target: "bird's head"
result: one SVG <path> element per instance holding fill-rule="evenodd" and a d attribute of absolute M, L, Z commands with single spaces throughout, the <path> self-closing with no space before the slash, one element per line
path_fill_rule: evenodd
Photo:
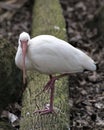
<path fill-rule="evenodd" d="M 19 44 L 21 48 L 25 45 L 25 46 L 28 45 L 30 38 L 29 34 L 25 32 L 22 32 L 19 36 Z"/>
<path fill-rule="evenodd" d="M 20 46 L 22 50 L 23 64 L 23 83 L 25 84 L 26 73 L 25 64 L 25 58 L 28 46 L 30 38 L 29 34 L 25 32 L 22 32 L 19 37 L 19 46 Z"/>

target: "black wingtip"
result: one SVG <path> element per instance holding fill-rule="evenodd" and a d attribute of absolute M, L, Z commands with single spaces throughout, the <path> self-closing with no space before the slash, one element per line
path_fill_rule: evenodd
<path fill-rule="evenodd" d="M 96 67 L 96 70 L 99 70 L 99 63 L 97 62 L 95 63 Z"/>

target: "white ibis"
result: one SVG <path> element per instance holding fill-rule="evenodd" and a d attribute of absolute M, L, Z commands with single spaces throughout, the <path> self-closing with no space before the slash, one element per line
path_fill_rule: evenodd
<path fill-rule="evenodd" d="M 85 70 L 95 71 L 96 70 L 96 66 L 95 63 L 90 57 L 80 50 L 74 47 L 68 43 L 62 40 L 50 35 L 40 35 L 35 37 L 31 39 L 30 38 L 29 34 L 25 32 L 22 32 L 19 37 L 18 46 L 18 48 L 15 59 L 16 64 L 19 68 L 23 70 L 23 81 L 25 85 L 26 71 L 27 70 L 35 70 L 40 72 L 41 73 L 46 74 L 50 76 L 50 80 L 49 81 L 45 86 L 43 90 L 51 89 L 50 98 L 50 107 L 44 110 L 40 110 L 36 111 L 42 114 L 51 113 L 54 111 L 53 108 L 54 89 L 54 87 L 55 81 L 62 77 L 70 74 L 71 73 L 83 72 Z M 57 76 L 53 75 L 55 74 L 60 74 Z"/>

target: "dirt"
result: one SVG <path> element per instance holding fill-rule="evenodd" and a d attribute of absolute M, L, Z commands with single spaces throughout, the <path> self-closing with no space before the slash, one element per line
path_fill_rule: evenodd
<path fill-rule="evenodd" d="M 104 75 L 104 48 L 103 41 L 104 41 L 102 37 L 98 37 L 98 31 L 96 26 L 92 29 L 87 26 L 89 21 L 92 20 L 98 8 L 102 6 L 104 4 L 104 0 L 84 0 L 86 1 L 80 0 L 60 0 L 61 3 L 63 8 L 63 13 L 65 18 L 67 31 L 68 39 L 69 43 L 73 45 L 74 46 L 79 48 L 85 52 L 94 59 L 97 64 L 98 68 L 96 72 L 89 72 L 87 71 L 83 73 L 79 74 L 74 74 L 69 76 L 69 91 L 70 95 L 69 99 L 70 109 L 70 115 L 71 129 L 74 130 L 103 130 L 104 128 Z M 33 0 L 29 0 L 21 9 L 18 10 L 11 20 L 5 20 L 1 23 L 0 24 L 0 38 L 5 38 L 9 40 L 15 47 L 17 47 L 18 39 L 19 34 L 23 31 L 29 32 L 30 33 L 31 32 L 32 16 L 32 10 Z"/>

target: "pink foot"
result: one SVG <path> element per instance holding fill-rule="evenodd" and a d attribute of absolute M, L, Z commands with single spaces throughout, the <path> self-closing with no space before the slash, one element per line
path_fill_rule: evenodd
<path fill-rule="evenodd" d="M 33 115 L 35 113 L 40 113 L 42 115 L 47 114 L 51 114 L 55 111 L 52 109 L 46 109 L 42 110 L 38 110 L 34 112 L 33 111 Z"/>
<path fill-rule="evenodd" d="M 34 112 L 33 111 L 33 115 L 35 113 L 40 113 L 42 115 L 46 114 L 50 114 L 51 113 L 52 114 L 54 112 L 53 107 L 50 107 L 50 104 L 46 104 L 44 109 L 42 110 L 38 110 Z"/>

